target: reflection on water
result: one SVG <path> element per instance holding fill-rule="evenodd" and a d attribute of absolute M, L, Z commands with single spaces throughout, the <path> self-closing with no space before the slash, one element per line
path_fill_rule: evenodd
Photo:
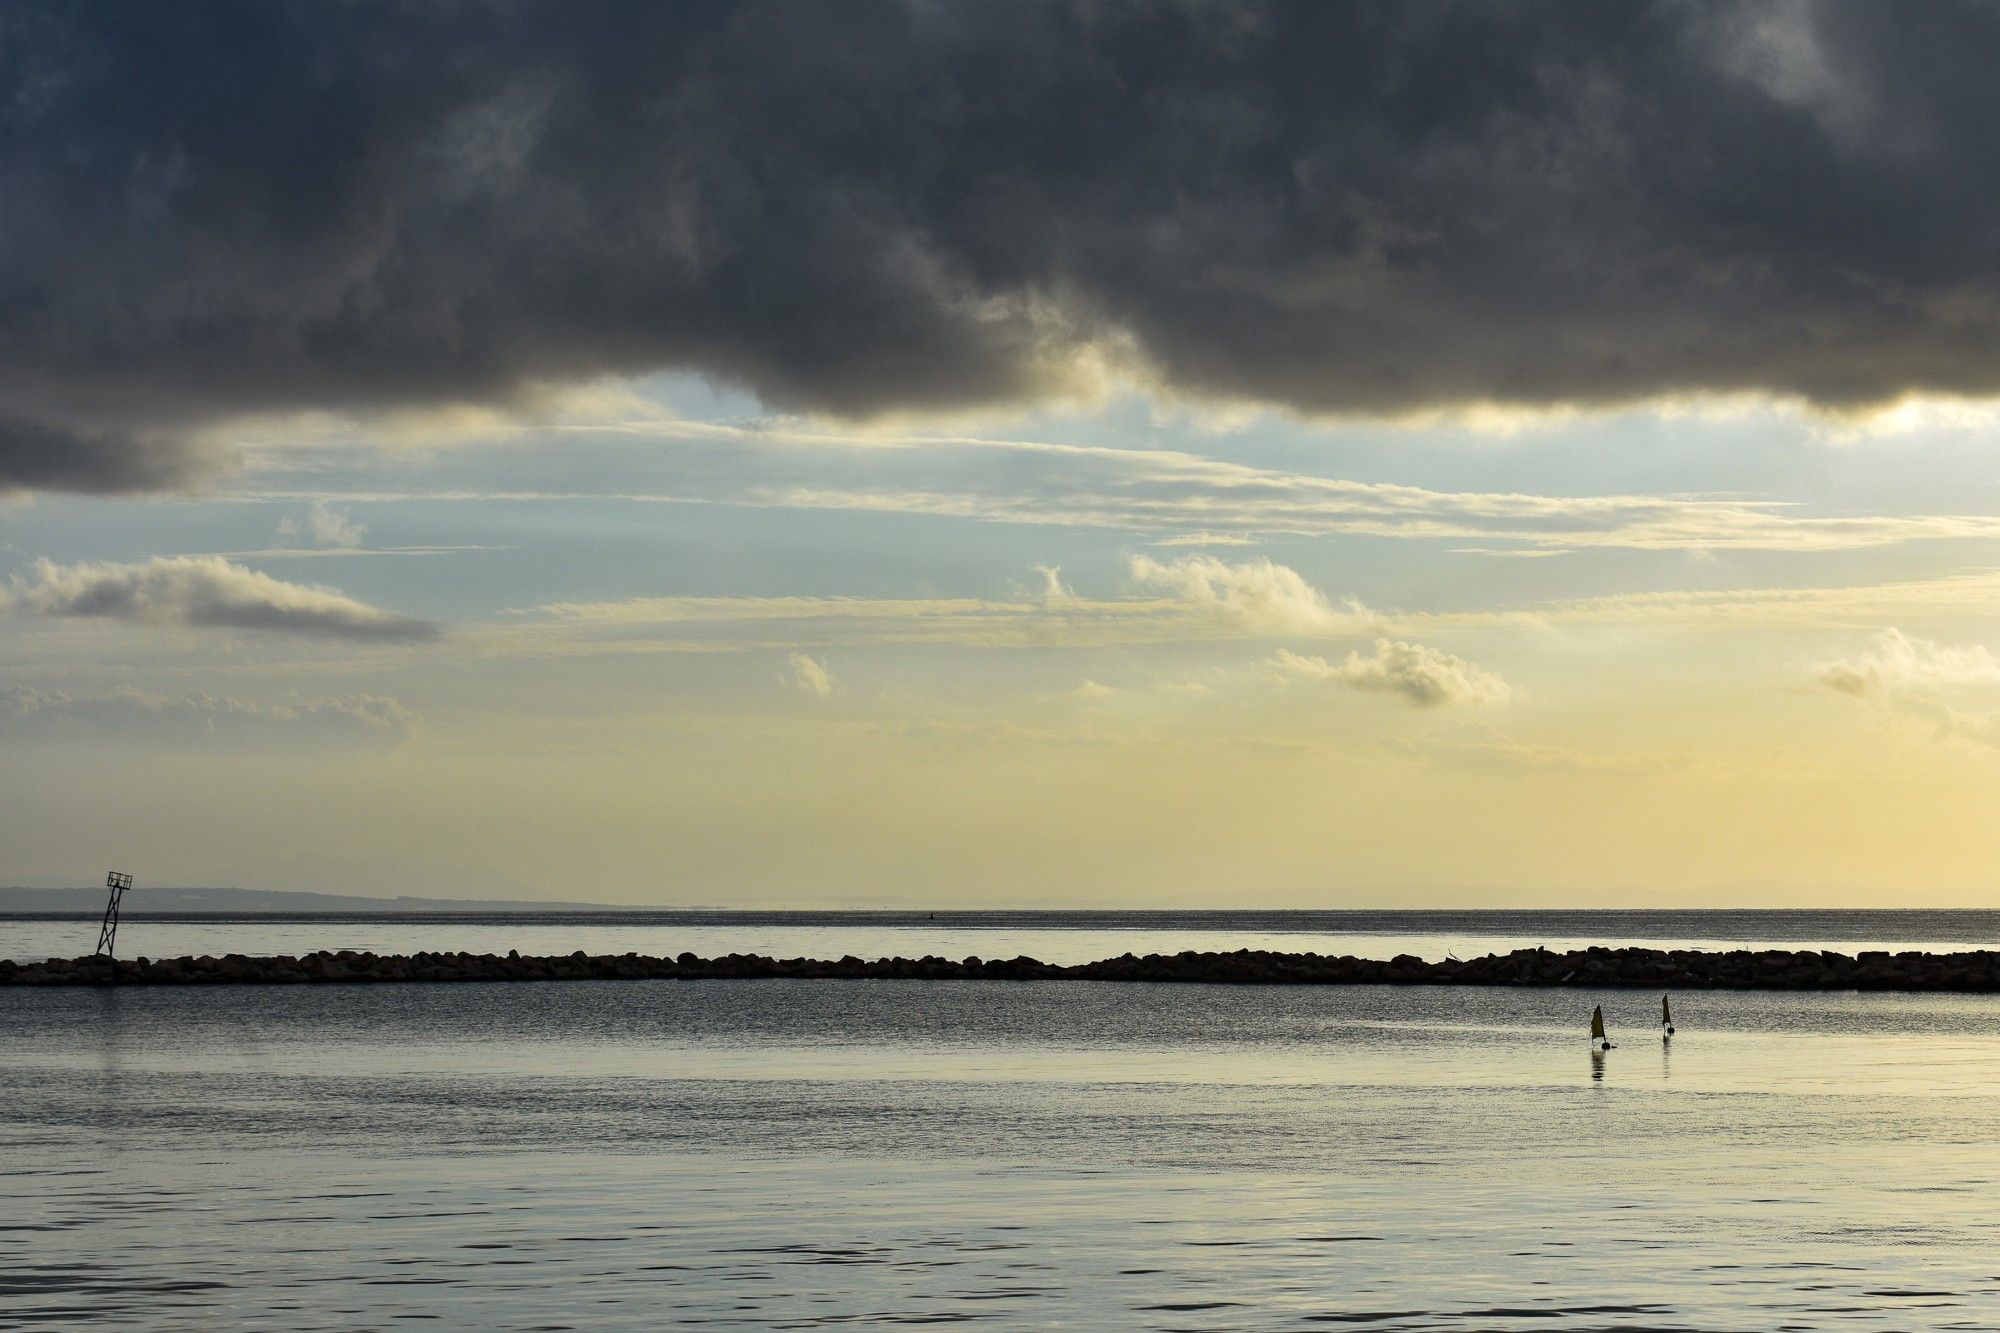
<path fill-rule="evenodd" d="M 1676 1040 L 1577 1057 L 1591 1003 L 1603 1002 L 1614 1031 L 1648 1023 L 1647 996 L 1574 992 L 757 981 L 417 987 L 0 991 L 0 1326 L 356 1328 L 429 1318 L 454 1327 L 809 1327 L 929 1322 L 1151 1329 L 1514 1329 L 1987 1328 L 2000 1326 L 2000 1218 L 1988 1204 L 2000 1170 L 2000 1000 L 1958 996 L 1691 995 Z"/>

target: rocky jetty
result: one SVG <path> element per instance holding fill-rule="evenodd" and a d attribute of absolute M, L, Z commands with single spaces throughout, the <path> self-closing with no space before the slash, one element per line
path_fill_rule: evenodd
<path fill-rule="evenodd" d="M 1466 960 L 1429 962 L 1406 954 L 1389 960 L 1247 950 L 1121 957 L 1068 966 L 1028 958 L 781 959 L 744 953 L 704 959 L 688 952 L 672 958 L 628 954 L 539 956 L 420 952 L 406 957 L 347 951 L 290 956 L 212 956 L 109 961 L 101 956 L 23 964 L 0 960 L 0 985 L 50 986 L 488 982 L 578 980 L 808 979 L 1077 981 L 1281 985 L 1458 985 L 1536 987 L 2000 992 L 2000 952 L 1843 954 L 1817 951 L 1749 950 L 1722 952 L 1594 947 L 1560 953 L 1538 948 Z"/>

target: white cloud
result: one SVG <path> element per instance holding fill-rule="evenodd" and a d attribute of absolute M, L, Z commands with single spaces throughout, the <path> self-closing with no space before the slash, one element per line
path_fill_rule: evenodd
<path fill-rule="evenodd" d="M 1239 534 L 1224 534 L 1205 532 L 1194 532 L 1159 539 L 1149 543 L 1156 547 L 1185 547 L 1240 546 L 1255 544 L 1255 538 Z"/>
<path fill-rule="evenodd" d="M 777 596 L 671 596 L 547 604 L 514 613 L 510 624 L 458 628 L 454 635 L 474 649 L 508 655 L 806 650 L 862 644 L 955 644 L 980 647 L 1078 648 L 1222 641 L 1273 637 L 1325 638 L 1385 635 L 1413 639 L 1470 631 L 1545 634 L 1561 629 L 1626 629 L 1642 632 L 1738 633 L 1754 630 L 1872 629 L 1891 617 L 1921 622 L 1959 619 L 1988 610 L 2000 596 L 2000 573 L 1981 571 L 1890 584 L 1678 590 L 1526 603 L 1518 607 L 1430 612 L 1379 612 L 1350 599 L 1330 599 L 1285 566 L 1259 561 L 1229 564 L 1204 555 L 1187 561 L 1141 563 L 1150 596 L 1099 598 L 1076 594 L 1050 565 L 1012 599 Z"/>
<path fill-rule="evenodd" d="M 1337 612 L 1321 594 L 1292 569 L 1266 559 L 1231 564 L 1210 556 L 1188 556 L 1164 563 L 1139 554 L 1129 560 L 1130 577 L 1137 585 L 1162 589 L 1186 605 L 1248 630 L 1266 633 L 1312 632 L 1352 623 L 1367 612 L 1354 603 Z"/>
<path fill-rule="evenodd" d="M 797 689 L 821 699 L 830 698 L 838 688 L 836 680 L 824 663 L 807 654 L 793 652 L 789 658 L 792 682 Z"/>
<path fill-rule="evenodd" d="M 285 560 L 360 557 L 365 558 L 394 558 L 431 557 L 480 552 L 513 550 L 517 548 L 506 545 L 454 544 L 390 547 L 272 547 L 199 553 L 216 555 L 226 559 Z"/>
<path fill-rule="evenodd" d="M 1842 550 L 1923 540 L 2000 537 L 2000 516 L 1972 514 L 1818 514 L 1781 502 L 1654 495 L 1556 496 L 1501 492 L 1459 492 L 1275 470 L 1188 453 L 940 435 L 862 435 L 809 430 L 781 421 L 747 426 L 677 420 L 639 419 L 556 428 L 557 441 L 500 454 L 444 450 L 425 458 L 398 457 L 393 486 L 336 491 L 327 485 L 329 468 L 368 469 L 368 456 L 349 449 L 332 458 L 274 449 L 260 456 L 252 495 L 267 499 L 343 498 L 354 501 L 596 499 L 925 514 L 1001 522 L 1121 529 L 1173 541 L 1226 542 L 1279 533 L 1310 536 L 1350 534 L 1517 545 L 1520 549 L 1602 547 L 1653 550 Z M 283 485 L 290 466 L 296 488 Z"/>
<path fill-rule="evenodd" d="M 1130 566 L 1135 583 L 1164 595 L 1107 599 L 1079 596 L 1066 584 L 1056 566 L 1036 566 L 1040 586 L 1021 590 L 1017 600 L 766 596 L 762 597 L 649 597 L 600 602 L 546 604 L 517 614 L 534 617 L 511 626 L 460 632 L 501 652 L 544 653 L 721 650 L 863 643 L 952 643 L 982 646 L 1068 647 L 1208 641 L 1288 635 L 1352 634 L 1376 626 L 1378 618 L 1352 600 L 1335 606 L 1294 571 L 1266 560 L 1231 564 L 1202 555 L 1164 563 L 1139 555 Z"/>
<path fill-rule="evenodd" d="M 44 616 L 108 618 L 146 624 L 233 628 L 373 640 L 411 640 L 437 637 L 438 626 L 367 605 L 329 588 L 285 582 L 215 556 L 157 558 L 144 564 L 88 563 L 61 566 L 45 560 L 36 563 L 32 577 L 12 589 L 15 606 Z"/>
<path fill-rule="evenodd" d="M 1501 677 L 1461 658 L 1418 644 L 1378 639 L 1370 657 L 1352 651 L 1337 665 L 1317 656 L 1301 655 L 1281 648 L 1271 660 L 1273 666 L 1288 675 L 1310 679 L 1333 681 L 1363 690 L 1392 692 L 1421 707 L 1499 703 L 1509 698 L 1512 690 Z"/>
<path fill-rule="evenodd" d="M 1570 549 L 1563 547 L 1507 548 L 1472 547 L 1449 548 L 1449 553 L 1479 556 L 1493 558 L 1527 558 L 1531 559 L 1555 557 L 1573 554 Z"/>
<path fill-rule="evenodd" d="M 1901 714 L 1916 724 L 1928 727 L 1935 739 L 1964 741 L 1987 747 L 2000 747 L 2000 714 L 1967 713 L 1935 698 L 1913 698 L 1901 701 L 1899 707 Z"/>
<path fill-rule="evenodd" d="M 1075 594 L 1062 580 L 1060 566 L 1034 566 L 1036 572 L 1042 576 L 1043 584 L 1039 595 L 1041 603 L 1047 607 L 1054 608 L 1075 604 L 1078 600 Z"/>
<path fill-rule="evenodd" d="M 344 514 L 331 508 L 324 499 L 316 498 L 311 501 L 304 523 L 287 516 L 279 522 L 275 533 L 280 539 L 297 540 L 302 537 L 316 548 L 350 549 L 360 547 L 366 531 L 365 525 L 354 521 Z"/>
<path fill-rule="evenodd" d="M 0 729 L 19 733 L 74 735 L 81 733 L 124 739 L 152 737 L 187 740 L 234 737 L 319 735 L 331 739 L 397 739 L 411 732 L 417 716 L 393 698 L 371 694 L 270 703 L 193 693 L 175 698 L 126 688 L 93 695 L 18 686 L 0 686 Z"/>
<path fill-rule="evenodd" d="M 1904 634 L 1900 629 L 1890 628 L 1876 633 L 1869 649 L 1858 658 L 1829 662 L 1820 667 L 1817 678 L 1828 687 L 1857 697 L 1896 692 L 1927 692 L 1946 687 L 2000 683 L 2000 659 L 1983 645 L 1951 646 Z"/>
<path fill-rule="evenodd" d="M 2000 684 L 2000 658 L 1982 645 L 1946 645 L 1889 628 L 1875 634 L 1867 651 L 1854 658 L 1822 663 L 1817 672 L 1818 682 L 1831 689 L 1864 701 L 1876 718 L 1919 729 L 1938 741 L 1962 741 L 1990 747 L 2000 745 L 2000 714 L 1969 712 L 1956 705 L 1953 694 L 1966 688 Z"/>
<path fill-rule="evenodd" d="M 1665 590 L 1557 600 L 1514 608 L 1383 617 L 1383 624 L 1419 628 L 1426 625 L 1519 625 L 1628 626 L 1636 628 L 1732 631 L 1756 627 L 1800 629 L 1873 627 L 1888 618 L 1956 619 L 1989 611 L 2000 591 L 2000 572 L 1982 570 L 1918 580 L 1856 585 Z"/>

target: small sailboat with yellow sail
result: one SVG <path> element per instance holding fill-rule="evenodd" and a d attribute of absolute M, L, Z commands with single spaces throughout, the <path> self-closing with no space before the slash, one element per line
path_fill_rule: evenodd
<path fill-rule="evenodd" d="M 1606 1033 L 1601 1006 L 1595 1006 L 1593 1010 L 1591 1021 L 1591 1038 L 1594 1050 L 1607 1051 L 1614 1048 Z"/>
<path fill-rule="evenodd" d="M 1676 1031 L 1672 1018 L 1669 997 L 1663 992 L 1662 999 L 1661 1034 L 1663 1041 L 1670 1039 Z"/>

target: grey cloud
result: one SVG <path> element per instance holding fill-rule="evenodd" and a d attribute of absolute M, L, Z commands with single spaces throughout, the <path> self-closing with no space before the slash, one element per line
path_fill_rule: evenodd
<path fill-rule="evenodd" d="M 2000 11 L 1984 5 L 1431 3 L 1340 5 L 797 3 L 229 3 L 74 5 L 26 0 L 0 13 L 0 189 L 8 203 L 0 292 L 0 486 L 135 490 L 173 484 L 201 465 L 203 427 L 250 411 L 508 400 L 539 385 L 680 366 L 750 388 L 776 407 L 852 414 L 1028 401 L 1066 390 L 1097 358 L 1182 392 L 1330 412 L 1397 412 L 1465 402 L 1602 403 L 1684 392 L 1770 391 L 1839 407 L 1921 392 L 2000 393 L 2000 139 L 1995 138 Z"/>
<path fill-rule="evenodd" d="M 289 741 L 308 735 L 334 740 L 391 741 L 407 735 L 416 725 L 417 716 L 393 698 L 373 694 L 270 703 L 196 693 L 173 698 L 128 688 L 89 695 L 17 685 L 0 687 L 0 731 L 26 735 L 87 735 L 131 739 L 203 740 L 269 738 Z"/>
<path fill-rule="evenodd" d="M 194 439 L 146 434 L 130 428 L 92 424 L 58 425 L 10 416 L 0 410 L 0 494 L 17 489 L 47 489 L 100 494 L 172 488 L 196 480 L 216 463 L 216 450 Z"/>
<path fill-rule="evenodd" d="M 436 638 L 438 626 L 370 606 L 328 588 L 285 582 L 215 556 L 156 558 L 144 564 L 92 563 L 61 565 L 39 560 L 31 577 L 12 590 L 14 607 L 52 617 L 99 617 L 146 623 L 273 631 L 366 640 L 419 640 Z"/>

